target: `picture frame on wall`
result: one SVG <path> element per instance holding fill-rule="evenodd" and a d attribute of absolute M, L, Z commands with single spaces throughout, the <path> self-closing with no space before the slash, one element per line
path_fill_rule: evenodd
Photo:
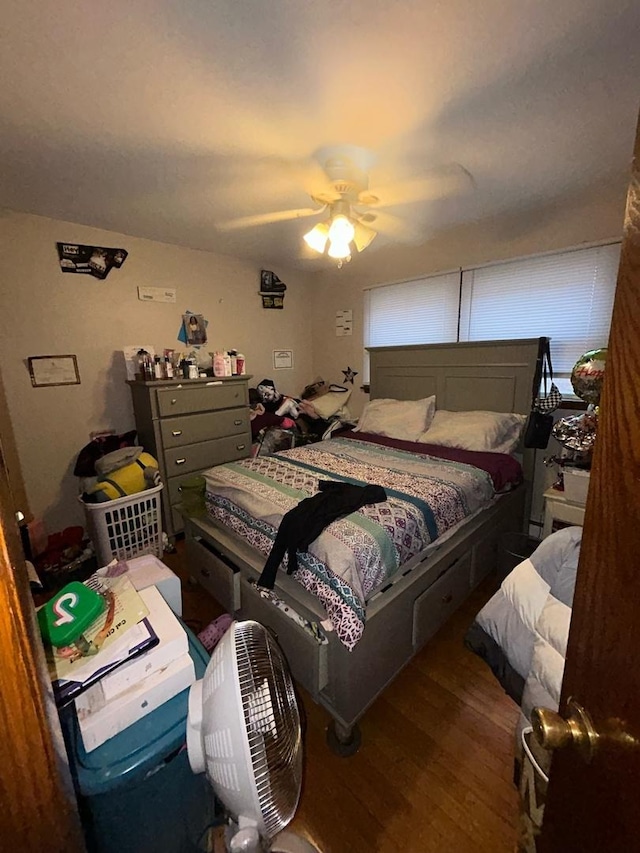
<path fill-rule="evenodd" d="M 293 350 L 277 350 L 273 352 L 273 365 L 274 369 L 282 369 L 293 368 Z"/>
<path fill-rule="evenodd" d="M 28 357 L 28 366 L 32 387 L 45 387 L 69 385 L 76 385 L 81 383 L 76 354 L 66 354 L 64 355 L 49 355 Z"/>
<path fill-rule="evenodd" d="M 207 337 L 206 320 L 202 314 L 187 313 L 183 315 L 183 323 L 186 342 L 189 346 L 199 346 L 207 343 Z"/>

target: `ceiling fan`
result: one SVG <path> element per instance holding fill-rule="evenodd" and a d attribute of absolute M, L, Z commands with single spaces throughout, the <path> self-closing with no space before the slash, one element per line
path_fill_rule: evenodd
<path fill-rule="evenodd" d="M 422 236 L 416 224 L 389 213 L 382 208 L 447 197 L 469 191 L 473 186 L 473 179 L 468 171 L 456 163 L 430 170 L 421 177 L 380 186 L 370 190 L 368 168 L 373 159 L 369 151 L 351 146 L 342 146 L 322 150 L 304 165 L 290 164 L 297 172 L 297 179 L 304 185 L 316 207 L 277 211 L 231 219 L 216 226 L 223 231 L 233 230 L 322 215 L 323 219 L 304 235 L 305 244 L 320 254 L 325 253 L 340 265 L 350 260 L 353 248 L 360 253 L 367 248 L 379 232 L 400 241 L 416 241 Z"/>

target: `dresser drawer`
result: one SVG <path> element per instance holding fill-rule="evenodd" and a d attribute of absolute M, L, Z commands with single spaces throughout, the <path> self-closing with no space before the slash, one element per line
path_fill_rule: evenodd
<path fill-rule="evenodd" d="M 440 627 L 466 598 L 470 589 L 471 565 L 471 554 L 466 554 L 453 563 L 437 581 L 416 599 L 413 610 L 413 646 L 417 650 L 432 637 Z"/>
<path fill-rule="evenodd" d="M 225 462 L 243 458 L 249 455 L 250 447 L 250 441 L 249 436 L 240 435 L 216 439 L 167 450 L 165 454 L 165 463 L 167 475 L 169 477 L 191 473 L 217 465 Z"/>
<path fill-rule="evenodd" d="M 242 408 L 196 414 L 164 419 L 160 421 L 163 444 L 165 449 L 206 441 L 212 439 L 243 434 L 249 430 L 249 414 L 248 409 Z"/>
<path fill-rule="evenodd" d="M 161 417 L 193 413 L 218 409 L 226 409 L 248 405 L 248 395 L 246 382 L 240 383 L 223 383 L 219 385 L 177 386 L 165 389 L 157 389 L 156 393 L 159 413 Z"/>

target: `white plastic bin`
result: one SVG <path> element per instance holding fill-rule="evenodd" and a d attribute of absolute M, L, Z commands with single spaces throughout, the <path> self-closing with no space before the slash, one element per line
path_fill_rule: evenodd
<path fill-rule="evenodd" d="M 574 468 L 566 467 L 563 472 L 564 494 L 567 500 L 578 504 L 585 505 L 590 481 L 590 471 Z"/>
<path fill-rule="evenodd" d="M 99 566 L 104 566 L 114 558 L 125 560 L 143 554 L 152 554 L 162 557 L 162 520 L 160 499 L 163 483 L 150 489 L 110 501 L 95 504 L 82 502 L 85 509 L 87 530 L 94 546 Z"/>

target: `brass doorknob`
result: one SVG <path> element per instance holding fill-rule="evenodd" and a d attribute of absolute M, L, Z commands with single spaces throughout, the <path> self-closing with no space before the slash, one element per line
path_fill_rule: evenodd
<path fill-rule="evenodd" d="M 586 762 L 590 761 L 594 755 L 598 739 L 598 735 L 587 712 L 574 699 L 569 699 L 566 719 L 556 712 L 544 707 L 534 707 L 531 714 L 532 728 L 537 741 L 545 749 L 552 750 L 572 746 L 577 748 Z"/>

